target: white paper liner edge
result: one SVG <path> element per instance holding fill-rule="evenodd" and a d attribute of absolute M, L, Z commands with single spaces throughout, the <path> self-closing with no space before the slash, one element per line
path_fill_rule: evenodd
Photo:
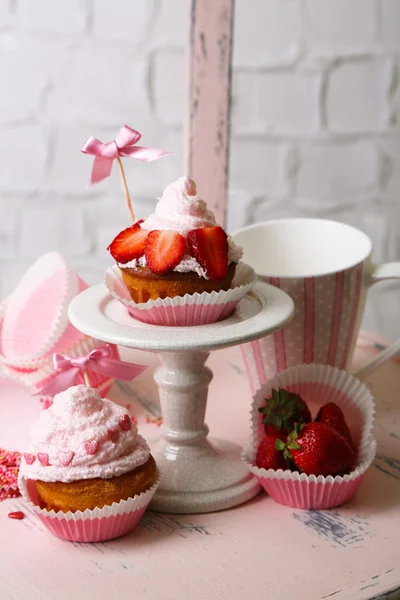
<path fill-rule="evenodd" d="M 252 267 L 241 261 L 237 266 L 233 284 L 237 287 L 218 292 L 214 291 L 210 293 L 207 292 L 190 294 L 183 296 L 177 296 L 173 298 L 150 300 L 145 303 L 135 303 L 132 299 L 128 299 L 129 293 L 122 279 L 119 267 L 115 265 L 106 270 L 104 277 L 104 283 L 111 294 L 118 300 L 126 306 L 142 310 L 148 310 L 157 307 L 181 306 L 189 304 L 221 304 L 240 300 L 248 293 L 255 283 L 257 279 L 256 275 Z M 127 298 L 121 297 L 115 289 L 115 284 L 119 285 L 123 285 L 126 290 Z"/>
<path fill-rule="evenodd" d="M 259 478 L 278 479 L 287 481 L 289 480 L 302 482 L 332 484 L 352 481 L 364 474 L 371 464 L 375 457 L 376 451 L 376 441 L 371 437 L 370 446 L 364 449 L 363 458 L 362 462 L 350 473 L 343 476 L 323 476 L 307 475 L 303 473 L 293 472 L 289 470 L 284 470 L 280 469 L 276 470 L 259 468 L 252 463 L 246 449 L 244 449 L 241 456 L 242 460 L 250 471 Z"/>
<path fill-rule="evenodd" d="M 159 485 L 161 478 L 160 470 L 157 468 L 157 479 L 151 488 L 135 496 L 111 505 L 104 506 L 103 508 L 87 509 L 84 511 L 69 512 L 65 513 L 61 512 L 50 511 L 42 509 L 33 502 L 30 497 L 27 488 L 27 479 L 21 475 L 19 478 L 19 488 L 22 496 L 27 503 L 36 513 L 48 518 L 68 521 L 89 520 L 105 518 L 124 514 L 138 510 L 148 505 Z"/>

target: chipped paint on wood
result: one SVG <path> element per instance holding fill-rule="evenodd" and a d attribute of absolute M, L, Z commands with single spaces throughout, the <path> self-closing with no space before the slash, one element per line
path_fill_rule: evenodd
<path fill-rule="evenodd" d="M 234 0 L 191 0 L 191 13 L 189 59 L 189 95 L 186 128 L 185 171 L 197 182 L 200 195 L 204 198 L 215 213 L 218 222 L 223 225 L 226 219 L 228 179 L 230 119 L 232 36 Z"/>
<path fill-rule="evenodd" d="M 342 592 L 342 590 L 338 590 L 336 591 L 331 593 L 324 596 L 322 596 L 320 600 L 324 600 L 328 598 L 330 598 Z"/>
<path fill-rule="evenodd" d="M 181 520 L 175 517 L 169 517 L 158 513 L 146 512 L 140 523 L 141 526 L 150 531 L 165 532 L 170 534 L 175 533 L 180 536 L 185 538 L 188 534 L 195 533 L 202 535 L 211 535 L 205 526 L 200 524 L 195 524 L 191 521 Z"/>
<path fill-rule="evenodd" d="M 376 455 L 373 465 L 376 469 L 397 480 L 400 481 L 400 460 L 395 458 L 382 455 Z"/>
<path fill-rule="evenodd" d="M 361 543 L 366 537 L 370 537 L 371 533 L 369 525 L 367 521 L 361 517 L 353 516 L 347 516 L 337 510 L 327 510 L 323 511 L 315 510 L 305 510 L 293 513 L 293 517 L 315 532 L 319 536 L 332 543 L 345 547 Z"/>

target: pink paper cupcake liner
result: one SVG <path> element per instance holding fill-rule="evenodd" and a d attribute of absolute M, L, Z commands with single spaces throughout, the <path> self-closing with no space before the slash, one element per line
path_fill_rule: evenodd
<path fill-rule="evenodd" d="M 255 271 L 248 265 L 241 262 L 237 266 L 232 288 L 226 291 L 215 292 L 198 294 L 198 293 L 170 298 L 151 300 L 145 303 L 134 303 L 124 282 L 119 267 L 115 266 L 108 269 L 105 274 L 105 284 L 111 294 L 125 306 L 133 317 L 141 321 L 151 324 L 169 326 L 189 326 L 210 324 L 227 318 L 235 309 L 238 303 L 252 288 L 256 280 Z"/>
<path fill-rule="evenodd" d="M 148 490 L 136 496 L 99 509 L 64 513 L 62 512 L 49 511 L 39 508 L 35 485 L 33 481 L 20 477 L 19 484 L 22 495 L 45 526 L 55 535 L 66 540 L 78 542 L 95 542 L 107 540 L 122 536 L 133 530 L 139 522 L 154 494 L 159 484 L 160 474 L 155 484 Z"/>
<path fill-rule="evenodd" d="M 253 399 L 251 414 L 252 434 L 242 454 L 242 459 L 250 471 L 255 475 L 266 492 L 278 503 L 301 509 L 325 509 L 338 506 L 350 500 L 356 492 L 368 468 L 374 459 L 376 451 L 376 443 L 371 434 L 375 410 L 373 398 L 368 389 L 350 374 L 331 366 L 310 364 L 294 367 L 281 372 L 258 390 Z M 265 402 L 265 398 L 269 397 L 272 389 L 284 388 L 301 395 L 307 403 L 314 419 L 320 406 L 333 401 L 341 407 L 345 415 L 357 449 L 357 461 L 354 471 L 343 476 L 328 477 L 302 474 L 288 470 L 259 469 L 255 463 L 257 449 L 265 434 L 261 414 L 257 411 Z"/>
<path fill-rule="evenodd" d="M 67 311 L 69 303 L 80 292 L 87 288 L 86 284 L 58 253 L 49 253 L 38 259 L 23 276 L 15 290 L 4 304 L 0 332 L 0 363 L 12 367 L 24 369 L 34 369 L 38 367 L 55 352 L 62 351 L 74 345 L 82 339 L 83 335 L 69 323 Z"/>

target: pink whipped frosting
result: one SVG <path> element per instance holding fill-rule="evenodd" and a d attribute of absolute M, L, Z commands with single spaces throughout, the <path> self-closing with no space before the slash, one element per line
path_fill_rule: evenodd
<path fill-rule="evenodd" d="M 171 230 L 179 232 L 185 239 L 191 230 L 206 227 L 212 227 L 217 225 L 213 212 L 207 208 L 206 202 L 199 197 L 195 182 L 185 175 L 166 187 L 162 196 L 159 200 L 154 213 L 150 215 L 141 225 L 142 228 L 150 231 L 155 230 Z M 208 278 L 206 272 L 192 256 L 186 254 L 173 270 L 179 272 L 195 272 L 200 276 Z M 239 262 L 243 254 L 242 249 L 235 244 L 228 235 L 228 262 Z M 146 259 L 144 256 L 120 267 L 127 267 L 146 266 Z"/>
<path fill-rule="evenodd" d="M 52 482 L 68 482 L 99 477 L 105 479 L 124 474 L 137 468 L 148 460 L 150 451 L 146 441 L 138 434 L 136 425 L 132 423 L 127 410 L 107 399 L 102 399 L 97 391 L 82 385 L 78 385 L 56 395 L 50 408 L 42 412 L 39 419 L 32 428 L 31 444 L 28 452 L 23 455 L 20 468 L 20 475 L 30 479 Z"/>

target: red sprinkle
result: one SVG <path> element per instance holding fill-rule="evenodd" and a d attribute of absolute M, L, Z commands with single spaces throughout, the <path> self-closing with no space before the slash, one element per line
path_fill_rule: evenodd
<path fill-rule="evenodd" d="M 22 511 L 16 511 L 14 512 L 10 512 L 8 515 L 9 518 L 12 519 L 20 520 L 24 518 L 25 515 L 24 514 Z"/>

